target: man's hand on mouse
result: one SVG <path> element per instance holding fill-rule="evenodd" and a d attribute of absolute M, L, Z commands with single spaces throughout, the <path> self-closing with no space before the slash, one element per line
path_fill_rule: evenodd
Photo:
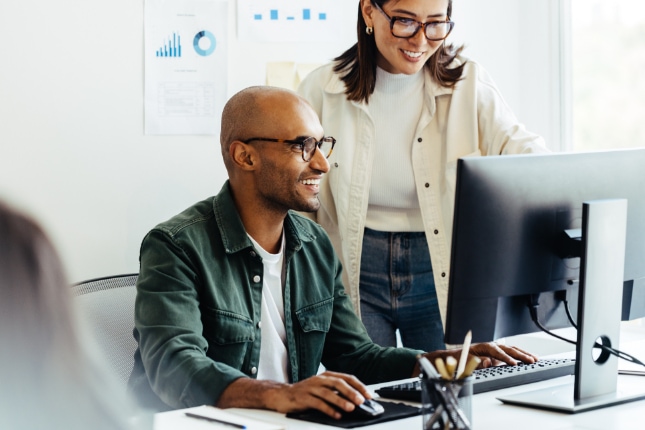
<path fill-rule="evenodd" d="M 367 387 L 354 376 L 335 372 L 328 371 L 293 384 L 282 384 L 276 387 L 267 406 L 270 409 L 285 413 L 302 411 L 308 409 L 316 409 L 336 419 L 340 419 L 342 415 L 341 411 L 351 412 L 366 399 L 371 399 L 372 397 Z"/>

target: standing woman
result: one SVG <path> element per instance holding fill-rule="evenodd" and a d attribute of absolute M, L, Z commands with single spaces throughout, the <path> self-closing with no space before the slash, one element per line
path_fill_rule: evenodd
<path fill-rule="evenodd" d="M 503 99 L 492 80 L 479 64 L 460 55 L 463 47 L 456 48 L 445 41 L 454 26 L 451 16 L 453 0 L 360 0 L 358 11 L 358 42 L 330 63 L 310 73 L 297 91 L 312 103 L 319 116 L 326 134 L 335 136 L 339 142 L 329 160 L 331 167 L 320 186 L 320 206 L 315 219 L 326 229 L 344 263 L 347 289 L 372 339 L 382 346 L 396 346 L 396 329 L 400 331 L 403 346 L 425 350 L 444 349 L 442 321 L 446 307 L 457 158 L 469 156 L 546 152 L 542 138 L 525 130 Z"/>

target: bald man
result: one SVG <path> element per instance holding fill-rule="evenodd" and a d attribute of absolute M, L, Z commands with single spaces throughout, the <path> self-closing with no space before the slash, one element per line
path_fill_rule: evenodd
<path fill-rule="evenodd" d="M 316 114 L 305 100 L 290 91 L 269 87 L 252 87 L 235 94 L 222 111 L 221 149 L 229 179 L 217 195 L 196 204 L 150 231 L 142 242 L 135 314 L 135 337 L 139 343 L 129 387 L 147 409 L 162 410 L 205 405 L 269 409 L 287 413 L 314 408 L 336 418 L 372 396 L 363 384 L 407 378 L 418 374 L 416 355 L 424 352 L 403 348 L 383 348 L 372 343 L 346 295 L 341 279 L 341 265 L 325 232 L 316 224 L 292 211 L 310 212 L 318 210 L 318 183 L 329 168 L 327 159 L 336 141 L 325 135 Z M 516 348 L 479 343 L 471 349 L 489 364 L 496 360 L 515 364 L 515 359 L 533 363 L 537 358 Z M 439 351 L 426 354 L 430 358 L 451 354 L 456 356 L 460 351 Z M 328 371 L 318 374 L 321 362 Z"/>

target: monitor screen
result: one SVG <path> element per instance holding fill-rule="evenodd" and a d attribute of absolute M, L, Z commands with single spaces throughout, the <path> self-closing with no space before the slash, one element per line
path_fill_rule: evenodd
<path fill-rule="evenodd" d="M 446 331 L 446 343 L 459 344 L 468 330 L 472 330 L 474 342 L 492 341 L 502 337 L 533 332 L 540 330 L 531 319 L 528 302 L 538 300 L 537 314 L 541 323 L 549 329 L 571 327 L 565 311 L 563 299 L 567 298 L 572 307 L 572 314 L 576 316 L 580 260 L 570 246 L 576 242 L 566 239 L 566 234 L 581 228 L 583 201 L 620 198 L 628 200 L 622 320 L 645 317 L 645 148 L 596 152 L 475 157 L 458 160 Z"/>

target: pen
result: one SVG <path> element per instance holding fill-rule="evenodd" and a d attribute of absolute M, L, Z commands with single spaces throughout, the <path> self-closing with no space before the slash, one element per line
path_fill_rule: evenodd
<path fill-rule="evenodd" d="M 220 424 L 240 429 L 246 429 L 246 425 L 239 424 L 218 419 L 189 412 L 185 412 L 185 415 L 192 418 L 201 419 Z"/>

